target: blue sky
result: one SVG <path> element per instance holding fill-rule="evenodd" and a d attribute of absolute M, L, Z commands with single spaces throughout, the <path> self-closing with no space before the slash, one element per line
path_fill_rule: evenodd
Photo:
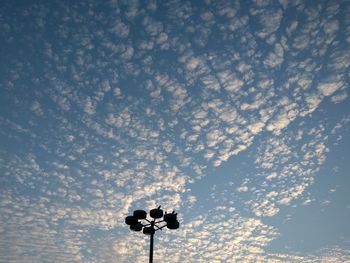
<path fill-rule="evenodd" d="M 350 262 L 350 231 L 348 224 L 350 217 L 349 173 L 350 117 L 349 96 L 350 34 L 350 1 L 209 1 L 19 1 L 2 1 L 0 9 L 0 90 L 0 262 L 147 262 L 149 239 L 139 233 L 130 232 L 123 219 L 135 209 L 151 209 L 161 204 L 166 211 L 174 209 L 179 212 L 180 230 L 157 232 L 155 242 L 155 261 L 192 262 Z"/>

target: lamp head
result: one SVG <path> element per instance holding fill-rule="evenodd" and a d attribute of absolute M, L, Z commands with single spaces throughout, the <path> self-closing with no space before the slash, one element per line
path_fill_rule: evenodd
<path fill-rule="evenodd" d="M 143 226 L 139 221 L 138 223 L 134 225 L 130 225 L 130 230 L 138 232 L 142 230 Z"/>
<path fill-rule="evenodd" d="M 133 216 L 137 219 L 146 219 L 147 216 L 147 212 L 143 210 L 136 210 L 133 212 Z"/>
<path fill-rule="evenodd" d="M 147 235 L 151 235 L 155 233 L 155 231 L 154 227 L 150 226 L 148 227 L 144 227 L 143 229 L 143 233 Z"/>
<path fill-rule="evenodd" d="M 158 219 L 163 217 L 163 210 L 159 208 L 161 207 L 159 206 L 160 207 L 150 210 L 150 216 L 155 219 Z"/>
<path fill-rule="evenodd" d="M 174 230 L 179 228 L 179 222 L 176 220 L 174 221 L 167 222 L 167 228 L 170 229 Z"/>
<path fill-rule="evenodd" d="M 167 213 L 165 213 L 164 217 L 164 221 L 168 223 L 170 222 L 174 222 L 177 221 L 177 212 L 176 214 L 174 210 L 173 212 L 169 214 Z"/>
<path fill-rule="evenodd" d="M 136 225 L 138 223 L 138 219 L 133 216 L 128 216 L 125 218 L 125 222 L 126 224 L 131 226 L 132 225 Z"/>

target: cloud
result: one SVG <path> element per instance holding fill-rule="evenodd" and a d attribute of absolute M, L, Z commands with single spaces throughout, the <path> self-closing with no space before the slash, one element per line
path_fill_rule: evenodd
<path fill-rule="evenodd" d="M 318 86 L 318 91 L 324 96 L 329 96 L 333 94 L 336 91 L 343 86 L 343 83 L 341 82 L 334 82 L 332 83 L 323 83 Z"/>
<path fill-rule="evenodd" d="M 84 110 L 87 114 L 92 115 L 96 113 L 96 103 L 89 97 L 85 100 L 84 109 Z"/>
<path fill-rule="evenodd" d="M 339 93 L 332 96 L 331 99 L 333 103 L 339 103 L 347 99 L 348 97 L 347 91 L 346 93 L 345 91 L 340 93 Z"/>
<path fill-rule="evenodd" d="M 124 23 L 120 20 L 116 20 L 112 26 L 111 25 L 110 32 L 111 32 L 115 34 L 115 35 L 119 37 L 124 38 L 128 37 L 130 30 L 128 25 Z"/>
<path fill-rule="evenodd" d="M 238 192 L 247 192 L 249 190 L 247 186 L 242 186 L 236 189 Z"/>
<path fill-rule="evenodd" d="M 297 103 L 291 103 L 287 97 L 283 97 L 278 103 L 279 103 L 284 107 L 281 111 L 267 126 L 267 130 L 277 132 L 277 134 L 281 130 L 285 128 L 297 117 L 299 112 Z"/>
<path fill-rule="evenodd" d="M 136 208 L 150 209 L 161 204 L 167 209 L 179 209 L 181 229 L 158 236 L 156 260 L 160 261 L 170 255 L 175 262 L 232 262 L 242 260 L 254 262 L 316 262 L 324 259 L 337 261 L 348 260 L 348 251 L 332 248 L 306 255 L 300 253 L 272 253 L 270 243 L 280 234 L 273 222 L 285 220 L 282 210 L 306 204 L 314 200 L 310 190 L 333 144 L 339 143 L 348 121 L 339 119 L 348 113 L 332 114 L 348 100 L 347 92 L 349 59 L 346 50 L 348 39 L 344 4 L 322 2 L 318 5 L 281 1 L 276 5 L 269 1 L 254 1 L 248 5 L 232 2 L 205 1 L 204 5 L 176 0 L 163 2 L 113 1 L 105 5 L 81 2 L 71 5 L 54 3 L 54 13 L 45 5 L 17 6 L 5 5 L 2 30 L 5 52 L 0 84 L 3 89 L 0 139 L 4 144 L 0 151 L 0 165 L 2 173 L 0 197 L 0 261 L 39 261 L 43 258 L 53 262 L 145 262 L 148 256 L 139 252 L 148 249 L 148 240 L 126 229 L 123 219 Z M 331 107 L 325 106 L 325 98 L 330 97 Z M 34 66 L 32 59 L 34 52 L 37 59 Z M 37 117 L 45 115 L 45 122 Z"/>
<path fill-rule="evenodd" d="M 243 85 L 244 84 L 242 80 L 238 79 L 232 72 L 228 71 L 218 72 L 218 77 L 223 86 L 228 92 L 232 92 L 233 93 L 239 91 Z"/>
<path fill-rule="evenodd" d="M 259 32 L 257 34 L 259 37 L 264 38 L 268 35 L 278 30 L 279 29 L 283 14 L 283 12 L 280 8 L 276 10 L 270 10 L 262 13 L 259 17 L 260 22 L 263 29 Z"/>
<path fill-rule="evenodd" d="M 281 44 L 275 44 L 274 51 L 269 53 L 265 61 L 264 60 L 264 64 L 272 68 L 276 68 L 275 67 L 280 65 L 283 61 L 284 60 L 283 55 L 284 57 L 284 52 L 283 48 Z"/>
<path fill-rule="evenodd" d="M 38 101 L 34 101 L 30 107 L 30 110 L 34 112 L 36 115 L 41 116 L 44 114 L 40 104 Z"/>

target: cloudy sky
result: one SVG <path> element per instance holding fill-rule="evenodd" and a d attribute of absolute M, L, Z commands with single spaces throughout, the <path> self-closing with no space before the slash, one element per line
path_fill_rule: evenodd
<path fill-rule="evenodd" d="M 0 262 L 147 262 L 149 239 L 140 233 L 131 232 L 124 223 L 124 217 L 136 209 L 150 209 L 160 205 L 167 211 L 174 209 L 179 212 L 180 229 L 173 231 L 167 229 L 155 235 L 155 262 L 184 262 L 350 262 L 350 179 L 349 175 L 350 123 L 349 85 L 350 81 L 350 2 L 345 0 L 315 1 L 288 0 L 182 1 L 178 0 L 118 1 L 35 1 L 3 0 L 0 9 Z"/>

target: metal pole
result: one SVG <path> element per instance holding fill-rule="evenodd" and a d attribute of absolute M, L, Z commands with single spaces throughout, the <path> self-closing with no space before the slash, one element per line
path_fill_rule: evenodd
<path fill-rule="evenodd" d="M 154 237 L 155 229 L 154 231 L 155 220 L 154 220 L 149 223 L 151 223 L 152 231 L 150 237 L 150 248 L 149 259 L 149 263 L 153 263 L 153 249 Z"/>
<path fill-rule="evenodd" d="M 149 263 L 153 263 L 153 247 L 154 237 L 154 233 L 152 233 L 150 237 L 150 248 L 149 259 Z"/>

